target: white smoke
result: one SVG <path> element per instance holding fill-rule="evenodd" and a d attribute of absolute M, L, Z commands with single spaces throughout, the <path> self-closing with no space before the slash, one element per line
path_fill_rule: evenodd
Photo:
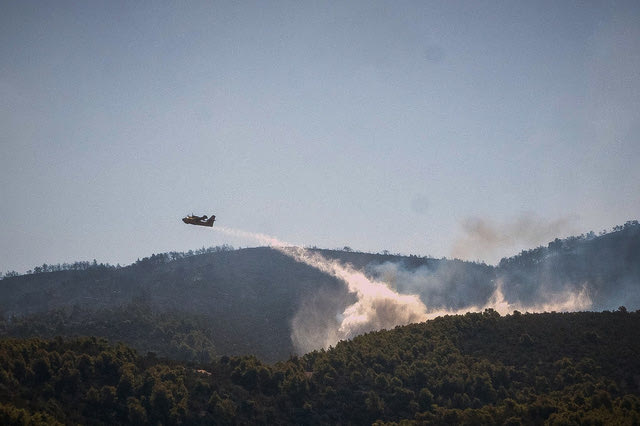
<path fill-rule="evenodd" d="M 291 246 L 294 245 L 281 241 L 275 237 L 260 233 L 255 233 L 221 226 L 217 226 L 213 228 L 213 229 L 234 237 L 246 239 L 254 240 L 271 247 L 275 248 L 280 247 Z"/>
<path fill-rule="evenodd" d="M 567 312 L 582 311 L 591 307 L 592 301 L 586 283 L 576 292 L 572 291 L 568 289 L 561 292 L 547 294 L 545 300 L 534 305 L 529 305 L 518 303 L 510 303 L 506 301 L 502 292 L 502 284 L 500 280 L 498 287 L 487 305 L 491 307 L 503 315 L 513 312 L 515 310 L 533 312 Z"/>
<path fill-rule="evenodd" d="M 323 321 L 316 316 L 312 306 L 303 306 L 301 313 L 294 318 L 292 338 L 295 347 L 302 352 L 329 346 L 341 341 L 366 332 L 422 321 L 426 318 L 427 310 L 418 295 L 402 295 L 392 290 L 386 283 L 369 279 L 365 274 L 335 260 L 329 260 L 316 253 L 301 247 L 293 246 L 268 235 L 220 227 L 218 230 L 232 236 L 244 238 L 252 238 L 275 249 L 299 262 L 306 264 L 338 279 L 346 284 L 348 291 L 356 296 L 356 301 L 338 315 L 339 321 Z M 323 323 L 326 328 L 318 328 L 318 323 Z M 310 330 L 304 333 L 300 330 Z"/>
<path fill-rule="evenodd" d="M 349 292 L 355 296 L 355 302 L 349 305 L 340 312 L 337 307 L 344 306 L 344 300 L 328 300 L 321 294 L 317 294 L 304 301 L 292 321 L 292 341 L 296 350 L 302 353 L 335 345 L 338 341 L 348 339 L 360 334 L 376 330 L 392 328 L 396 326 L 425 321 L 439 316 L 481 311 L 490 307 L 504 316 L 516 310 L 527 312 L 570 311 L 584 310 L 591 306 L 591 300 L 585 285 L 580 291 L 549 294 L 544 302 L 533 305 L 506 302 L 502 290 L 502 285 L 499 281 L 484 305 L 464 306 L 458 309 L 436 307 L 428 308 L 417 294 L 401 294 L 391 289 L 387 282 L 397 281 L 399 277 L 388 269 L 383 281 L 370 278 L 350 265 L 343 265 L 339 261 L 327 259 L 315 252 L 283 242 L 271 236 L 218 226 L 217 230 L 236 237 L 254 239 L 273 248 L 297 261 L 308 265 L 336 278 L 345 283 Z M 332 315 L 330 310 L 315 308 L 320 304 L 326 306 L 328 302 L 336 307 L 337 315 Z M 406 279 L 409 272 L 398 266 L 395 271 L 402 271 L 402 276 Z M 417 275 L 411 278 L 415 282 L 426 279 Z M 412 274 L 424 275 L 425 270 L 420 269 Z M 442 288 L 441 284 L 430 282 L 432 286 Z"/>
<path fill-rule="evenodd" d="M 586 282 L 581 285 L 553 288 L 542 282 L 535 285 L 538 292 L 529 304 L 520 300 L 506 300 L 503 291 L 503 281 L 500 277 L 494 282 L 487 282 L 484 276 L 473 277 L 474 270 L 454 261 L 449 261 L 437 266 L 433 269 L 423 266 L 410 270 L 402 262 L 387 262 L 369 267 L 374 276 L 380 276 L 385 282 L 394 283 L 400 291 L 419 294 L 427 307 L 429 319 L 446 314 L 462 314 L 491 308 L 503 315 L 509 314 L 515 310 L 529 312 L 565 312 L 585 310 L 592 306 L 592 300 L 589 293 L 589 286 Z"/>
<path fill-rule="evenodd" d="M 336 330 L 327 330 L 325 342 L 320 342 L 319 347 L 326 347 L 344 339 L 348 339 L 356 335 L 371 331 L 422 321 L 426 318 L 427 308 L 417 295 L 403 295 L 392 290 L 386 283 L 368 278 L 365 274 L 335 260 L 328 260 L 317 253 L 298 247 L 280 247 L 280 251 L 298 261 L 306 264 L 337 278 L 346 284 L 349 292 L 356 296 L 356 302 L 350 305 L 339 315 L 340 321 Z M 301 342 L 294 342 L 298 348 Z M 298 325 L 302 322 L 299 318 Z"/>
<path fill-rule="evenodd" d="M 439 316 L 457 314 L 464 314 L 468 312 L 479 312 L 484 310 L 490 308 L 502 315 L 506 315 L 516 311 L 535 313 L 536 312 L 569 312 L 582 311 L 591 307 L 592 303 L 587 287 L 583 286 L 579 291 L 575 292 L 568 290 L 558 293 L 550 294 L 546 301 L 538 303 L 532 305 L 520 303 L 513 303 L 506 301 L 502 292 L 502 286 L 500 282 L 495 291 L 484 306 L 471 306 L 456 310 L 433 310 L 428 313 L 427 319 L 432 319 Z"/>

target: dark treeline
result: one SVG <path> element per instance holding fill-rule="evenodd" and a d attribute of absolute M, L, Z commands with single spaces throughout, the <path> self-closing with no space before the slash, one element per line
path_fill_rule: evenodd
<path fill-rule="evenodd" d="M 57 336 L 78 337 L 97 337 L 106 339 L 111 342 L 122 342 L 142 353 L 153 352 L 160 356 L 182 361 L 208 362 L 218 356 L 213 340 L 220 337 L 212 328 L 213 323 L 207 316 L 180 311 L 154 312 L 148 304 L 138 301 L 124 306 L 94 310 L 84 309 L 77 306 L 72 308 L 61 308 L 25 316 L 6 318 L 0 317 L 0 338 L 9 336 L 23 338 L 37 336 L 45 338 L 52 338 Z"/>
<path fill-rule="evenodd" d="M 94 258 L 93 262 L 85 261 L 77 261 L 72 263 L 44 264 L 27 271 L 26 274 L 35 274 L 65 271 L 79 271 L 102 268 L 119 268 L 119 265 L 116 266 L 103 263 L 98 263 Z M 20 276 L 21 274 L 15 271 L 9 271 L 4 274 L 3 278 L 8 278 Z"/>
<path fill-rule="evenodd" d="M 0 424 L 10 424 L 374 424 L 530 425 L 607 424 L 632 425 L 640 423 L 640 340 L 640 312 L 629 313 L 622 307 L 616 312 L 592 313 L 499 315 L 495 311 L 437 318 L 432 321 L 363 335 L 329 348 L 268 366 L 254 357 L 223 357 L 207 363 L 184 363 L 162 359 L 151 352 L 143 356 L 128 347 L 93 338 L 65 339 L 0 339 Z"/>
<path fill-rule="evenodd" d="M 193 250 L 182 252 L 173 251 L 164 253 L 155 254 L 138 260 L 132 265 L 149 264 L 159 264 L 186 258 L 193 256 L 235 250 L 232 246 L 225 244 L 224 245 Z M 92 269 L 118 269 L 124 267 L 119 264 L 113 265 L 106 263 L 98 263 L 95 259 L 91 262 L 87 261 L 78 261 L 71 263 L 44 264 L 35 267 L 26 272 L 27 275 L 53 272 L 68 271 L 82 271 Z M 16 271 L 7 271 L 4 275 L 0 274 L 0 278 L 9 278 L 22 275 Z"/>
<path fill-rule="evenodd" d="M 536 248 L 525 250 L 512 257 L 500 259 L 499 267 L 503 268 L 512 265 L 521 265 L 541 262 L 547 256 L 563 252 L 570 252 L 576 250 L 584 243 L 590 241 L 595 240 L 597 236 L 593 231 L 577 236 L 573 236 L 562 239 L 557 238 L 546 246 L 540 246 Z M 616 226 L 610 231 L 602 230 L 599 235 L 601 237 L 609 235 L 609 237 L 616 237 L 618 233 L 627 232 L 633 235 L 640 231 L 640 224 L 637 220 L 628 221 L 623 225 Z"/>

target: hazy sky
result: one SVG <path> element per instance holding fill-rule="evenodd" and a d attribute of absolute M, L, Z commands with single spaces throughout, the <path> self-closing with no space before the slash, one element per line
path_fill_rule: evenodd
<path fill-rule="evenodd" d="M 220 2 L 2 1 L 0 17 L 0 271 L 24 271 L 40 264 L 89 260 L 126 264 L 153 253 L 229 244 L 245 247 L 257 242 L 236 240 L 212 229 L 184 225 L 179 219 L 187 213 L 216 214 L 221 226 L 275 235 L 283 241 L 326 248 L 349 246 L 358 250 L 482 259 L 490 262 L 561 235 L 601 230 L 640 217 L 640 2 L 507 1 Z"/>

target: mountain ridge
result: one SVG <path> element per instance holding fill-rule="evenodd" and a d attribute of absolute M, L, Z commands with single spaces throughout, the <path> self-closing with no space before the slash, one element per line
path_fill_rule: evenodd
<path fill-rule="evenodd" d="M 233 250 L 228 247 L 198 250 L 190 255 L 173 252 L 151 256 L 126 267 L 80 263 L 81 269 L 5 277 L 0 283 L 0 311 L 4 320 L 6 336 L 17 333 L 17 323 L 23 324 L 19 336 L 29 336 L 27 330 L 46 330 L 45 335 L 53 338 L 53 333 L 77 335 L 93 311 L 98 318 L 108 317 L 114 310 L 135 319 L 139 308 L 147 309 L 154 315 L 182 315 L 198 324 L 211 324 L 200 331 L 210 340 L 205 346 L 219 354 L 254 354 L 272 363 L 298 351 L 292 343 L 292 317 L 300 315 L 334 324 L 345 309 L 355 301 L 355 297 L 340 280 L 293 259 L 276 250 L 264 247 Z M 510 306 L 550 306 L 546 301 L 583 289 L 585 281 L 595 283 L 588 293 L 593 310 L 615 309 L 625 305 L 630 309 L 640 308 L 640 227 L 636 221 L 631 221 L 609 233 L 557 239 L 544 246 L 524 251 L 493 266 L 474 262 L 335 250 L 307 249 L 328 259 L 350 264 L 373 279 L 382 280 L 399 293 L 418 295 L 429 310 L 442 313 L 485 308 L 499 288 Z M 57 313 L 69 323 L 59 321 L 55 327 L 38 326 L 24 327 L 25 320 L 44 323 L 47 313 Z M 167 342 L 162 339 L 153 347 L 160 347 Z"/>

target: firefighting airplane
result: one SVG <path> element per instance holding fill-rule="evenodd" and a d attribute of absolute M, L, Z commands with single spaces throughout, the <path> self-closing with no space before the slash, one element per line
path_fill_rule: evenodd
<path fill-rule="evenodd" d="M 201 216 L 195 216 L 192 214 L 181 219 L 186 224 L 205 226 L 212 227 L 215 220 L 215 215 L 213 215 L 209 218 L 207 218 L 207 215 Z"/>

